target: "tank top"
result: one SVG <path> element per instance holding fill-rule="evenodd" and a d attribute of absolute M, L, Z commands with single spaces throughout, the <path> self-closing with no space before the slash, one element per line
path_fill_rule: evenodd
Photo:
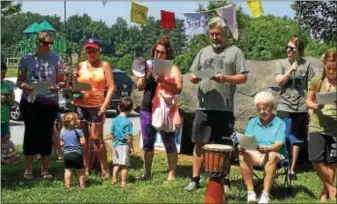
<path fill-rule="evenodd" d="M 82 91 L 83 97 L 79 99 L 75 99 L 73 103 L 77 106 L 84 107 L 100 107 L 104 102 L 104 94 L 106 87 L 105 77 L 104 72 L 103 64 L 102 62 L 102 66 L 91 70 L 88 69 L 88 61 L 84 61 L 86 62 L 83 62 L 78 74 L 77 81 L 79 82 L 86 83 L 90 83 L 92 87 L 92 91 Z"/>
<path fill-rule="evenodd" d="M 146 111 L 151 112 L 152 110 L 152 100 L 155 95 L 156 90 L 157 86 L 157 83 L 152 75 L 151 76 L 151 77 L 145 81 L 145 86 L 143 95 L 143 99 L 141 105 L 141 109 Z"/>

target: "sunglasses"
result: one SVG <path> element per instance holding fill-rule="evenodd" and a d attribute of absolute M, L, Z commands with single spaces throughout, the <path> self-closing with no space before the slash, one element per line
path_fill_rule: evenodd
<path fill-rule="evenodd" d="M 161 54 L 162 55 L 166 54 L 166 51 L 162 51 L 157 49 L 155 51 L 156 54 Z"/>
<path fill-rule="evenodd" d="M 55 43 L 52 41 L 40 41 L 38 42 L 44 45 L 51 45 Z"/>
<path fill-rule="evenodd" d="M 89 54 L 95 54 L 99 51 L 95 50 L 86 50 L 86 53 Z"/>
<path fill-rule="evenodd" d="M 293 52 L 294 51 L 296 51 L 296 47 L 294 47 L 286 45 L 285 48 L 287 51 L 288 49 Z"/>

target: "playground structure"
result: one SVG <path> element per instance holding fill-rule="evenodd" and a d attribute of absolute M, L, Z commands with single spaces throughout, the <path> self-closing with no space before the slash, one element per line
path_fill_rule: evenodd
<path fill-rule="evenodd" d="M 51 33 L 53 37 L 53 41 L 54 43 L 52 47 L 52 51 L 56 52 L 62 56 L 64 60 L 65 59 L 67 58 L 68 44 L 69 44 L 65 38 L 65 37 L 60 36 L 56 31 L 50 24 L 48 21 L 45 20 L 40 23 L 35 22 L 26 28 L 23 32 L 22 40 L 20 40 L 14 51 L 11 56 L 6 59 L 7 63 L 9 67 L 17 67 L 19 62 L 20 58 L 30 53 L 34 53 L 36 48 L 36 38 L 37 34 L 41 31 L 45 31 Z"/>

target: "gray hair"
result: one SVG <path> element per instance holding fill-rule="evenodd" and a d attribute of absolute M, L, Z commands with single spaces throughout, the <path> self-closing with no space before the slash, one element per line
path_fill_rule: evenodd
<path fill-rule="evenodd" d="M 273 108 L 274 106 L 274 97 L 270 92 L 266 91 L 263 91 L 259 92 L 255 95 L 254 100 L 254 104 L 257 105 L 260 103 L 263 103 L 272 105 Z"/>
<path fill-rule="evenodd" d="M 222 18 L 218 17 L 214 17 L 209 21 L 208 25 L 208 29 L 212 28 L 218 26 L 216 27 L 224 28 L 226 27 L 226 23 L 225 22 Z"/>

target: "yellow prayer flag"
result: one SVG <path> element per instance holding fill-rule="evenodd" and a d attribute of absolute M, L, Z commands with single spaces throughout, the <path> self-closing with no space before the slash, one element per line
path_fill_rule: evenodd
<path fill-rule="evenodd" d="M 262 15 L 264 14 L 262 13 L 264 13 L 262 4 L 260 0 L 247 0 L 246 2 L 253 17 L 258 17 Z"/>
<path fill-rule="evenodd" d="M 148 7 L 132 2 L 131 3 L 131 16 L 130 14 L 131 20 L 129 21 L 134 22 L 140 24 L 146 24 L 147 20 Z"/>

